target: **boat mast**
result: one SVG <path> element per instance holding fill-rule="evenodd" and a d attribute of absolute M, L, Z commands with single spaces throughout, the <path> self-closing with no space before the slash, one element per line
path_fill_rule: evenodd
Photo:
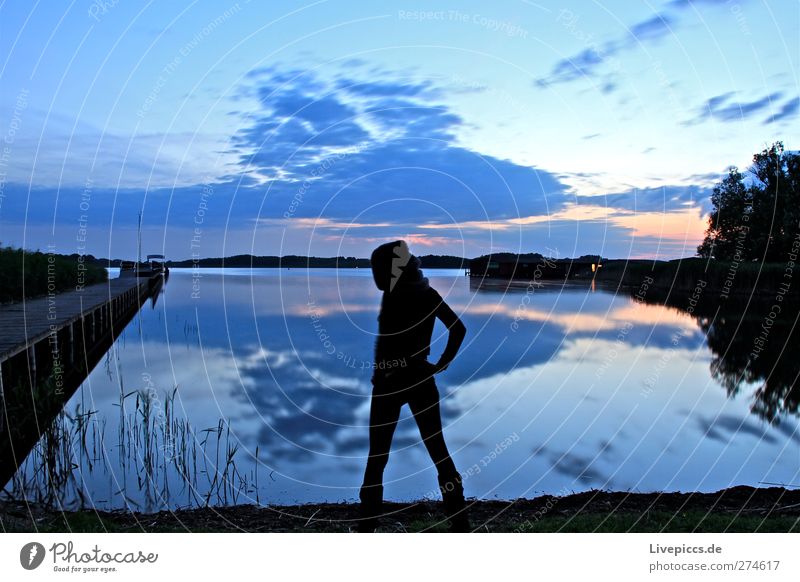
<path fill-rule="evenodd" d="M 137 261 L 137 268 L 141 261 L 141 229 L 142 213 L 143 212 L 139 211 L 138 218 L 138 229 L 137 238 L 138 242 Z"/>

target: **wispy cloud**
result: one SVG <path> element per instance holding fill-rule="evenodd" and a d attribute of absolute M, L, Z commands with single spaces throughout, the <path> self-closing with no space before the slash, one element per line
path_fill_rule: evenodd
<path fill-rule="evenodd" d="M 632 24 L 620 35 L 601 42 L 594 40 L 593 35 L 585 33 L 579 24 L 582 16 L 567 9 L 560 10 L 556 20 L 564 29 L 584 45 L 579 51 L 568 57 L 558 60 L 553 66 L 549 74 L 536 80 L 535 84 L 541 88 L 560 83 L 566 83 L 585 78 L 597 77 L 602 72 L 606 72 L 612 79 L 619 65 L 618 56 L 627 51 L 633 50 L 644 44 L 650 43 L 675 33 L 680 24 L 681 13 L 699 4 L 718 5 L 726 4 L 725 0 L 675 0 L 666 5 L 663 9 L 649 17 Z M 613 90 L 616 86 L 607 79 L 602 86 L 605 92 Z"/>
<path fill-rule="evenodd" d="M 602 206 L 590 203 L 570 203 L 560 210 L 548 215 L 529 216 L 497 221 L 477 221 L 467 222 L 456 225 L 431 223 L 419 226 L 420 229 L 441 230 L 472 230 L 505 231 L 552 223 L 599 223 L 622 229 L 635 237 L 655 237 L 668 242 L 679 242 L 693 239 L 697 232 L 701 232 L 705 224 L 703 212 L 696 206 L 685 206 L 673 209 L 669 212 L 658 210 L 639 211 L 610 206 Z"/>
<path fill-rule="evenodd" d="M 666 14 L 656 14 L 653 17 L 637 23 L 630 28 L 630 35 L 635 42 L 645 42 L 657 39 L 670 34 L 676 24 L 675 19 Z"/>
<path fill-rule="evenodd" d="M 782 97 L 782 92 L 774 92 L 756 99 L 747 101 L 731 101 L 736 92 L 728 92 L 710 98 L 699 108 L 695 117 L 682 123 L 686 125 L 694 125 L 707 121 L 717 121 L 728 122 L 744 120 L 760 113 L 765 109 L 775 106 Z M 786 115 L 791 115 L 791 106 L 789 111 Z"/>
<path fill-rule="evenodd" d="M 264 226 L 283 226 L 293 228 L 331 230 L 344 231 L 352 229 L 381 228 L 394 226 L 394 223 L 388 222 L 373 222 L 339 221 L 321 217 L 317 218 L 303 217 L 298 218 L 263 218 L 253 220 L 258 224 Z"/>
<path fill-rule="evenodd" d="M 784 103 L 779 112 L 767 118 L 763 123 L 768 124 L 784 120 L 792 117 L 796 115 L 800 109 L 800 97 L 796 97 L 789 100 Z"/>

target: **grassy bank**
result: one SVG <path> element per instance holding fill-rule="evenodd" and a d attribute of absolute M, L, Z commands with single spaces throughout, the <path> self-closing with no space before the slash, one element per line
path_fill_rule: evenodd
<path fill-rule="evenodd" d="M 664 291 L 689 292 L 696 288 L 701 280 L 704 284 L 703 292 L 727 295 L 757 295 L 774 296 L 781 286 L 792 279 L 785 276 L 787 272 L 787 263 L 765 263 L 743 262 L 733 263 L 697 258 L 689 258 L 669 261 L 623 260 L 611 260 L 606 262 L 594 278 L 599 282 L 633 288 L 640 288 L 646 282 L 650 289 L 658 289 Z M 789 286 L 787 294 L 795 295 L 800 294 L 800 284 L 795 283 Z"/>
<path fill-rule="evenodd" d="M 470 518 L 475 532 L 800 532 L 800 492 L 777 487 L 767 488 L 735 487 L 714 493 L 637 493 L 593 491 L 560 497 L 548 496 L 510 501 L 470 501 Z M 91 510 L 64 512 L 46 511 L 26 504 L 6 502 L 0 505 L 0 522 L 4 531 L 10 532 L 347 532 L 355 530 L 359 506 L 349 503 L 259 507 L 252 505 L 210 508 L 145 514 L 124 511 L 102 512 Z M 387 503 L 379 532 L 446 532 L 439 502 L 422 501 L 411 503 Z"/>
<path fill-rule="evenodd" d="M 88 285 L 107 281 L 107 270 L 93 263 L 80 261 L 78 255 L 69 256 L 27 251 L 10 247 L 1 247 L 0 252 L 0 303 L 6 303 L 20 301 L 24 298 L 32 298 L 73 289 L 79 284 Z"/>

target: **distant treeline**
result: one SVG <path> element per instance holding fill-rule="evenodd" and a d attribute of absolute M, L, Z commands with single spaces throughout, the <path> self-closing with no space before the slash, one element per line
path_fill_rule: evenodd
<path fill-rule="evenodd" d="M 608 259 L 604 258 L 599 255 L 584 255 L 574 258 L 565 257 L 561 258 L 557 257 L 546 257 L 539 253 L 526 253 L 518 254 L 506 252 L 502 252 L 479 256 L 475 260 L 487 260 L 502 262 L 536 263 L 546 259 L 550 262 L 576 262 L 599 263 Z"/>
<path fill-rule="evenodd" d="M 165 262 L 169 268 L 299 268 L 370 268 L 369 258 L 343 257 L 311 257 L 295 255 L 275 256 L 258 256 L 247 254 L 224 257 L 214 257 Z M 419 255 L 423 268 L 463 269 L 469 267 L 471 259 L 448 255 Z M 534 262 L 542 260 L 544 256 L 538 253 L 529 253 L 517 254 L 505 252 L 483 255 L 477 259 L 489 258 L 493 260 L 508 261 Z M 121 259 L 112 259 L 96 258 L 91 255 L 86 255 L 86 262 L 106 267 L 119 268 L 122 261 Z M 599 262 L 604 259 L 597 255 L 585 255 L 574 259 L 566 258 L 549 258 L 556 261 L 582 261 Z"/>
<path fill-rule="evenodd" d="M 370 259 L 351 257 L 311 257 L 292 255 L 274 256 L 235 255 L 230 257 L 220 258 L 205 258 L 197 260 L 168 261 L 167 265 L 172 268 L 220 268 L 224 267 L 231 268 L 370 268 Z M 462 268 L 469 263 L 469 259 L 444 255 L 424 255 L 419 257 L 423 268 Z"/>
<path fill-rule="evenodd" d="M 0 247 L 0 303 L 8 303 L 73 289 L 79 286 L 86 286 L 107 280 L 107 272 L 93 260 L 83 260 L 77 255 L 62 255 L 45 253 L 38 251 L 33 252 L 11 247 Z"/>

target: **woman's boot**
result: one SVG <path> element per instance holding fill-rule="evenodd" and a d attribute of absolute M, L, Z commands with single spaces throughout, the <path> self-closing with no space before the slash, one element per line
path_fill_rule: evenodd
<path fill-rule="evenodd" d="M 383 505 L 383 485 L 373 485 L 371 486 L 362 486 L 360 493 L 360 516 L 357 529 L 359 533 L 370 533 L 375 531 L 378 525 L 378 519 L 382 513 Z"/>
<path fill-rule="evenodd" d="M 456 474 L 453 478 L 447 478 L 439 477 L 439 487 L 442 494 L 444 509 L 445 514 L 449 522 L 451 532 L 462 533 L 469 533 L 471 529 L 468 518 L 463 489 L 462 479 L 460 474 Z"/>

